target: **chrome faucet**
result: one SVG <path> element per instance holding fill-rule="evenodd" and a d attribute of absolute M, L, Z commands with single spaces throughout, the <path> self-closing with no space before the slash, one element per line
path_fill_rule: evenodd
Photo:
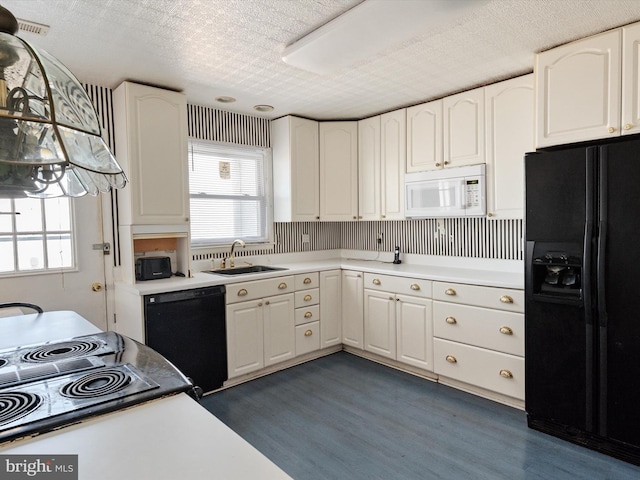
<path fill-rule="evenodd" d="M 234 267 L 234 258 L 235 254 L 234 252 L 236 244 L 240 245 L 243 248 L 247 247 L 244 241 L 239 239 L 236 239 L 232 244 L 229 259 L 229 267 L 232 268 Z"/>

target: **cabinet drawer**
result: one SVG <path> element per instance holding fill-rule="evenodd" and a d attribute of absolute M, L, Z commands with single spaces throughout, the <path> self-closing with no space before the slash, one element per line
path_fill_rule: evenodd
<path fill-rule="evenodd" d="M 319 272 L 314 272 L 312 273 L 299 274 L 295 275 L 295 289 L 298 290 L 316 288 L 319 286 Z"/>
<path fill-rule="evenodd" d="M 439 282 L 434 282 L 433 287 L 433 299 L 449 302 L 517 312 L 524 313 L 524 292 L 520 290 L 451 283 Z"/>
<path fill-rule="evenodd" d="M 434 336 L 445 339 L 508 353 L 513 355 L 524 356 L 524 314 L 450 303 L 446 302 L 433 301 Z"/>
<path fill-rule="evenodd" d="M 297 291 L 295 293 L 295 307 L 298 308 L 310 305 L 318 304 L 320 299 L 319 294 L 319 288 L 314 289 Z"/>
<path fill-rule="evenodd" d="M 434 339 L 434 373 L 522 400 L 524 399 L 525 384 L 524 371 L 524 358 L 440 339 Z"/>
<path fill-rule="evenodd" d="M 300 325 L 314 321 L 319 320 L 319 305 L 309 306 L 310 307 L 296 308 L 295 311 L 295 324 Z"/>
<path fill-rule="evenodd" d="M 412 278 L 386 275 L 381 275 L 369 273 L 364 273 L 364 288 L 369 289 L 420 297 L 430 298 L 432 291 L 432 281 Z"/>
<path fill-rule="evenodd" d="M 294 276 L 286 276 L 281 277 L 234 284 L 230 284 L 226 286 L 226 303 L 228 304 L 270 296 L 293 292 L 294 290 Z"/>
<path fill-rule="evenodd" d="M 319 336 L 320 326 L 319 321 L 308 323 L 308 324 L 296 326 L 295 328 L 296 348 L 296 355 L 300 355 L 311 352 L 320 348 L 320 334 Z"/>

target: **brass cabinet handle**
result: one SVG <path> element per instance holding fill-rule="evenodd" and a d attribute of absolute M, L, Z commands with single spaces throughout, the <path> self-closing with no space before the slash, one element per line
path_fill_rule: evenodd
<path fill-rule="evenodd" d="M 318 220 L 320 219 L 320 216 L 318 216 L 314 217 Z"/>
<path fill-rule="evenodd" d="M 613 127 L 609 127 L 608 130 L 609 133 L 614 133 L 616 130 L 617 129 Z"/>
<path fill-rule="evenodd" d="M 418 291 L 420 290 L 420 285 L 414 283 L 410 285 L 411 290 Z"/>
<path fill-rule="evenodd" d="M 287 288 L 287 284 L 284 282 L 283 282 L 278 285 L 278 289 L 285 289 Z"/>
<path fill-rule="evenodd" d="M 504 326 L 499 329 L 500 334 L 501 333 L 507 335 L 513 335 L 513 331 L 510 327 Z"/>
<path fill-rule="evenodd" d="M 308 277 L 307 277 L 303 280 L 303 284 L 309 284 L 313 281 Z"/>
<path fill-rule="evenodd" d="M 389 299 L 390 300 L 392 301 L 396 299 L 392 296 L 390 296 Z"/>
<path fill-rule="evenodd" d="M 448 161 L 444 161 L 444 165 L 447 165 L 451 162 Z"/>
<path fill-rule="evenodd" d="M 510 304 L 514 303 L 514 301 L 512 297 L 508 295 L 504 295 L 500 297 L 500 301 L 501 303 Z"/>
<path fill-rule="evenodd" d="M 436 167 L 440 167 L 442 165 L 438 162 L 436 163 L 435 164 Z"/>
<path fill-rule="evenodd" d="M 386 215 L 381 215 L 382 220 L 383 219 L 386 218 Z"/>
<path fill-rule="evenodd" d="M 445 290 L 445 294 L 449 296 L 453 296 L 457 295 L 457 293 L 454 289 L 450 288 L 449 288 Z"/>
<path fill-rule="evenodd" d="M 304 318 L 310 318 L 314 315 L 310 312 L 306 312 L 304 315 Z"/>
<path fill-rule="evenodd" d="M 457 358 L 451 355 L 447 355 L 445 358 L 447 362 L 452 363 L 457 363 Z"/>
<path fill-rule="evenodd" d="M 457 324 L 457 322 L 456 318 L 450 316 L 445 319 L 445 320 L 447 324 L 453 325 Z"/>
<path fill-rule="evenodd" d="M 627 123 L 628 124 L 625 124 L 624 128 L 625 130 L 629 130 L 634 126 L 631 124 Z"/>
<path fill-rule="evenodd" d="M 269 305 L 270 303 L 271 302 L 267 300 L 266 302 L 265 300 L 265 305 Z"/>
<path fill-rule="evenodd" d="M 264 304 L 261 302 L 259 302 L 258 305 L 260 307 Z"/>
<path fill-rule="evenodd" d="M 511 371 L 505 369 L 501 369 L 499 373 L 501 377 L 511 379 L 509 378 L 513 378 L 513 375 Z"/>
<path fill-rule="evenodd" d="M 494 215 L 493 213 L 489 212 L 488 214 L 487 212 L 487 217 L 493 217 Z"/>
<path fill-rule="evenodd" d="M 305 301 L 310 301 L 312 300 L 312 296 L 310 295 L 305 295 L 304 300 Z"/>
<path fill-rule="evenodd" d="M 312 330 L 309 329 L 304 332 L 304 335 L 307 337 L 311 336 L 313 334 Z"/>
<path fill-rule="evenodd" d="M 381 281 L 379 279 L 375 278 L 376 279 L 373 279 L 372 283 L 375 285 L 381 285 Z"/>
<path fill-rule="evenodd" d="M 248 292 L 247 290 L 243 288 L 244 289 L 240 289 L 237 293 L 238 296 L 245 296 L 249 293 Z"/>

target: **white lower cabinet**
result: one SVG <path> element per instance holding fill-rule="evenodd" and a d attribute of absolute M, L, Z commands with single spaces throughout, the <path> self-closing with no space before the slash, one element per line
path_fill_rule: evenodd
<path fill-rule="evenodd" d="M 321 314 L 320 329 L 320 348 L 325 348 L 342 344 L 342 313 L 341 309 L 342 295 L 342 273 L 340 269 L 320 272 L 320 310 Z"/>
<path fill-rule="evenodd" d="M 273 364 L 295 357 L 295 314 L 294 277 L 290 276 L 228 285 L 226 297 L 226 312 L 228 373 L 229 379 L 253 372 Z M 281 292 L 281 295 L 269 295 Z"/>
<path fill-rule="evenodd" d="M 438 282 L 434 282 L 433 288 L 434 348 L 434 370 L 438 375 L 524 401 L 524 296 L 521 290 L 507 289 Z"/>
<path fill-rule="evenodd" d="M 355 347 L 360 349 L 364 349 L 364 328 L 363 279 L 363 274 L 360 272 L 346 270 L 341 271 L 341 293 L 342 342 L 345 345 Z"/>
<path fill-rule="evenodd" d="M 428 298 L 431 294 L 431 281 L 366 273 L 364 279 L 365 287 L 364 294 L 364 350 L 429 371 L 433 371 L 433 340 L 432 301 Z M 410 292 L 414 295 L 405 295 Z"/>

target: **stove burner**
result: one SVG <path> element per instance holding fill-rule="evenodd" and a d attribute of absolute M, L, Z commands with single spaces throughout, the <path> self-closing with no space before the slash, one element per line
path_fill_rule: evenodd
<path fill-rule="evenodd" d="M 38 408 L 41 404 L 43 400 L 39 395 L 21 392 L 8 392 L 4 393 L 0 393 L 0 425 L 8 423 L 25 416 Z"/>
<path fill-rule="evenodd" d="M 29 351 L 23 355 L 23 361 L 39 363 L 57 361 L 61 359 L 86 356 L 99 349 L 103 344 L 96 341 L 73 340 L 54 344 L 47 344 Z"/>
<path fill-rule="evenodd" d="M 67 384 L 60 389 L 60 393 L 64 396 L 70 398 L 91 398 L 111 394 L 120 391 L 132 382 L 131 376 L 119 370 L 113 369 L 104 369 L 85 375 Z"/>

